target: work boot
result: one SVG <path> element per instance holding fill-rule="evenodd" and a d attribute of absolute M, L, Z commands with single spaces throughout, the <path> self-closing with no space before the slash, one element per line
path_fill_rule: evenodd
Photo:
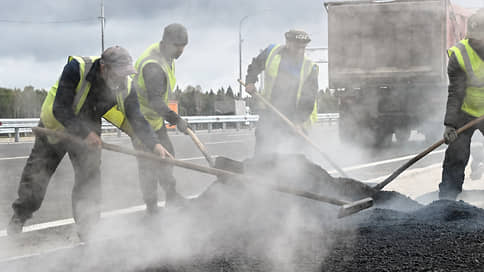
<path fill-rule="evenodd" d="M 14 214 L 11 219 L 8 225 L 6 230 L 8 236 L 12 236 L 21 233 L 24 225 L 26 221 L 26 219 L 21 217 L 16 214 Z"/>
<path fill-rule="evenodd" d="M 93 239 L 93 226 L 88 224 L 78 223 L 76 224 L 77 232 L 78 236 L 80 241 L 85 243 L 88 242 Z"/>
<path fill-rule="evenodd" d="M 444 191 L 439 191 L 439 200 L 447 200 L 456 201 L 457 197 L 460 192 L 456 191 L 448 191 L 442 192 Z"/>
<path fill-rule="evenodd" d="M 185 198 L 175 191 L 166 194 L 165 207 L 168 208 L 181 208 L 185 207 L 188 203 L 188 199 Z"/>
<path fill-rule="evenodd" d="M 156 202 L 152 202 L 146 203 L 146 211 L 147 215 L 151 216 L 159 214 L 159 208 L 157 202 L 155 201 Z"/>
<path fill-rule="evenodd" d="M 470 178 L 473 180 L 477 180 L 481 179 L 483 173 L 483 169 L 484 165 L 480 164 L 478 166 L 472 167 L 471 166 L 471 171 Z"/>

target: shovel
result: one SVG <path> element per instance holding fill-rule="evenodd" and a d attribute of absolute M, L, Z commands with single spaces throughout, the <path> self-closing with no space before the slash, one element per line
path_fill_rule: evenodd
<path fill-rule="evenodd" d="M 198 148 L 202 153 L 206 159 L 210 167 L 225 170 L 229 169 L 238 173 L 243 173 L 243 167 L 241 163 L 226 157 L 220 156 L 216 156 L 215 161 L 209 153 L 207 148 L 190 128 L 187 128 L 188 135 L 190 136 Z"/>
<path fill-rule="evenodd" d="M 369 195 L 370 197 L 382 190 L 382 189 L 396 178 L 403 172 L 415 163 L 428 154 L 443 144 L 445 141 L 443 138 L 429 147 L 425 150 L 415 156 L 393 172 L 393 173 L 384 180 L 373 187 L 375 193 L 373 195 Z M 458 135 L 482 121 L 484 120 L 484 115 L 469 122 L 460 128 L 456 130 L 457 135 Z M 355 203 L 357 202 L 352 202 Z"/>
<path fill-rule="evenodd" d="M 267 100 L 265 98 L 255 91 L 253 92 L 248 92 L 254 97 L 260 101 L 264 104 L 280 117 L 289 127 L 291 129 L 298 135 L 302 138 L 312 147 L 328 162 L 344 177 L 348 177 L 348 175 L 327 155 L 305 134 L 292 122 L 282 113 L 276 108 Z M 238 79 L 239 83 L 246 87 L 245 83 Z"/>
<path fill-rule="evenodd" d="M 203 144 L 192 130 L 193 129 L 187 128 L 187 132 L 188 134 L 206 159 L 209 165 L 209 166 L 213 168 L 215 165 L 215 163 L 211 155 L 209 154 L 207 149 L 204 144 Z"/>
<path fill-rule="evenodd" d="M 176 166 L 220 177 L 230 177 L 247 183 L 264 187 L 272 190 L 289 194 L 330 204 L 340 206 L 338 217 L 346 216 L 355 213 L 372 206 L 373 202 L 373 198 L 366 198 L 352 203 L 345 201 L 290 188 L 276 185 L 266 185 L 262 183 L 253 182 L 258 178 L 246 176 L 228 171 L 215 168 L 206 167 L 191 163 L 172 159 L 163 158 L 155 154 L 142 151 L 129 149 L 119 146 L 103 142 L 102 143 L 102 148 L 107 150 L 152 160 L 162 163 L 167 163 Z M 86 143 L 81 139 L 66 133 L 39 127 L 35 127 L 31 130 L 37 135 L 42 135 L 54 137 L 74 143 L 82 146 L 86 146 Z"/>

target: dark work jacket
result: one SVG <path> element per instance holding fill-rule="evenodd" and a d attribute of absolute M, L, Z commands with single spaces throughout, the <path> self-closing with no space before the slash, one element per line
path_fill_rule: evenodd
<path fill-rule="evenodd" d="M 315 67 L 303 85 L 299 102 L 297 104 L 297 93 L 299 81 L 300 71 L 303 59 L 302 58 L 296 59 L 288 55 L 284 47 L 281 52 L 281 61 L 279 67 L 279 71 L 272 90 L 270 102 L 280 111 L 292 121 L 297 123 L 301 123 L 308 120 L 313 109 L 318 89 L 318 69 Z M 260 53 L 257 57 L 253 58 L 252 62 L 248 67 L 246 79 L 247 84 L 257 82 L 258 76 L 265 68 L 265 64 L 270 52 L 275 45 L 271 45 Z"/>
<path fill-rule="evenodd" d="M 466 86 L 467 76 L 465 71 L 460 66 L 456 56 L 453 54 L 449 57 L 448 68 L 449 85 L 448 88 L 448 97 L 444 122 L 444 125 L 453 127 L 457 128 L 460 114 L 462 114 L 461 109 L 466 93 Z M 469 39 L 469 44 L 476 52 L 480 58 L 484 60 L 484 46 L 479 46 L 474 39 Z"/>
<path fill-rule="evenodd" d="M 152 109 L 162 116 L 164 120 L 168 121 L 172 125 L 176 124 L 179 118 L 178 114 L 171 110 L 166 103 L 164 99 L 167 88 L 167 80 L 166 76 L 164 72 L 158 64 L 152 63 L 147 63 L 143 68 L 143 75 L 145 84 L 147 91 L 149 102 Z"/>
<path fill-rule="evenodd" d="M 86 79 L 91 83 L 91 87 L 84 103 L 80 110 L 79 114 L 76 116 L 72 107 L 76 92 L 74 92 L 80 80 L 79 64 L 76 60 L 72 60 L 66 64 L 62 73 L 53 106 L 53 112 L 56 119 L 66 128 L 69 133 L 84 138 L 92 131 L 99 135 L 101 134 L 101 126 L 102 116 L 110 109 L 117 104 L 115 93 L 107 87 L 100 75 L 100 65 L 99 60 L 95 61 L 91 69 L 86 75 Z M 125 98 L 124 103 L 127 118 L 137 136 L 147 147 L 152 149 L 159 142 L 149 124 L 141 113 L 136 91 L 133 88 L 129 95 Z"/>

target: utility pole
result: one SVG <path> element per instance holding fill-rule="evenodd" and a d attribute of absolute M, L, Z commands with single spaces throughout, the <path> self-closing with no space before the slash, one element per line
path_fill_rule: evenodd
<path fill-rule="evenodd" d="M 101 46 L 102 48 L 101 55 L 103 51 L 104 53 L 104 28 L 105 24 L 104 9 L 104 0 L 101 0 L 101 14 L 98 18 L 100 19 L 101 25 Z"/>
<path fill-rule="evenodd" d="M 243 80 L 242 77 L 242 45 L 243 41 L 242 36 L 242 25 L 245 20 L 250 16 L 247 15 L 243 17 L 242 17 L 239 23 L 239 79 Z M 243 84 L 239 83 L 239 97 L 242 97 L 242 85 Z"/>

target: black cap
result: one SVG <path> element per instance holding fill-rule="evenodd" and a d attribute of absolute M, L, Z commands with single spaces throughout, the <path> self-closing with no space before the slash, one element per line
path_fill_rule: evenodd
<path fill-rule="evenodd" d="M 309 36 L 309 34 L 302 30 L 298 30 L 292 29 L 285 33 L 285 38 L 290 41 L 293 41 L 305 44 L 309 43 L 311 40 Z"/>
<path fill-rule="evenodd" d="M 177 23 L 173 23 L 165 27 L 163 33 L 162 41 L 179 45 L 186 45 L 188 42 L 188 36 L 187 29 L 181 24 Z"/>
<path fill-rule="evenodd" d="M 133 66 L 132 58 L 127 50 L 119 46 L 114 46 L 105 50 L 101 56 L 102 63 L 110 67 L 116 73 L 120 75 L 128 75 L 136 73 L 136 72 Z"/>
<path fill-rule="evenodd" d="M 467 24 L 467 37 L 470 38 L 480 40 L 484 40 L 484 9 L 481 8 L 469 17 Z"/>

